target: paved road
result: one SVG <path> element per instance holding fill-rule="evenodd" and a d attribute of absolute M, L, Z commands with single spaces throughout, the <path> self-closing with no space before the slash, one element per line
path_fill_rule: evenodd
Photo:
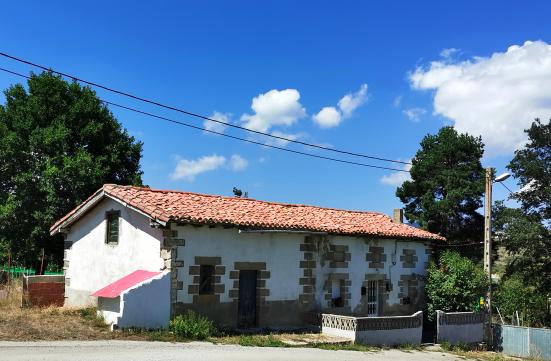
<path fill-rule="evenodd" d="M 215 345 L 203 342 L 181 343 L 148 342 L 134 341 L 57 341 L 55 342 L 0 342 L 0 360 L 21 361 L 62 361 L 66 360 L 77 361 L 99 360 L 112 361 L 130 360 L 135 361 L 162 361 L 183 360 L 216 361 L 220 360 L 241 361 L 256 360 L 267 361 L 293 360 L 308 361 L 353 361 L 357 360 L 382 361 L 407 360 L 416 361 L 432 360 L 437 361 L 457 361 L 462 359 L 455 356 L 438 352 L 407 352 L 396 350 L 389 350 L 377 352 L 332 351 L 304 348 L 269 348 L 247 347 L 228 345 Z"/>

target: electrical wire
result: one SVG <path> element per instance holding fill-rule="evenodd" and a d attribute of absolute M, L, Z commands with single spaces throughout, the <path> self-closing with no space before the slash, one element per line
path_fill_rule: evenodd
<path fill-rule="evenodd" d="M 178 112 L 205 120 L 218 123 L 227 126 L 280 140 L 305 146 L 348 155 L 382 161 L 410 165 L 410 162 L 396 160 L 380 157 L 372 156 L 354 152 L 332 148 L 305 142 L 276 135 L 221 121 L 196 113 L 172 106 L 168 105 L 119 90 L 90 81 L 85 80 L 69 74 L 49 68 L 39 64 L 1 52 L 0 53 L 1 56 L 50 72 L 60 75 L 85 84 L 99 88 L 140 101 Z"/>
<path fill-rule="evenodd" d="M 202 131 L 245 142 L 279 150 L 302 155 L 320 159 L 328 160 L 347 164 L 379 169 L 403 172 L 410 172 L 406 170 L 363 163 L 362 163 L 324 156 L 314 154 L 295 150 L 286 148 L 249 139 L 243 138 L 204 128 L 176 120 L 166 117 L 151 113 L 135 108 L 108 101 L 98 98 L 102 103 L 120 108 L 137 113 L 183 126 Z M 28 79 L 30 79 L 29 76 L 19 73 L 0 67 L 0 71 L 2 71 Z"/>

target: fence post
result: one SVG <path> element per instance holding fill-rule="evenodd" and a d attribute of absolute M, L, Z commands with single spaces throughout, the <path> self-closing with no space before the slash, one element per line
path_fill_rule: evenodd
<path fill-rule="evenodd" d="M 532 354 L 532 350 L 530 346 L 530 329 L 532 328 L 528 327 L 527 328 L 527 342 L 528 356 L 530 357 L 534 356 Z"/>

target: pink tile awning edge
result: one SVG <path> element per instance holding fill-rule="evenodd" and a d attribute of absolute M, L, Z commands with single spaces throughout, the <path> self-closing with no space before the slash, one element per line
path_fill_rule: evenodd
<path fill-rule="evenodd" d="M 140 283 L 160 274 L 162 272 L 157 272 L 141 270 L 136 270 L 101 289 L 94 292 L 90 296 L 109 298 L 114 298 L 118 296 L 125 291 Z"/>

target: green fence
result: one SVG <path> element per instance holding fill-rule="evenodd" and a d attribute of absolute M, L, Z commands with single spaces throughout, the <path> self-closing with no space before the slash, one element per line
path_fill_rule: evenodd
<path fill-rule="evenodd" d="M 12 277 L 20 277 L 24 275 L 35 275 L 36 271 L 33 269 L 26 268 L 22 267 L 12 267 L 8 268 L 7 266 L 0 266 L 0 273 L 1 271 L 9 273 Z"/>

